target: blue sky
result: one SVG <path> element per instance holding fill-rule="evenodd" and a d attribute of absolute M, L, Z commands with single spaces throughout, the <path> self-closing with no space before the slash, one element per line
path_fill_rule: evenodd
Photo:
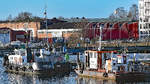
<path fill-rule="evenodd" d="M 138 4 L 138 0 L 1 0 L 0 7 L 0 20 L 2 20 L 6 19 L 11 13 L 12 17 L 18 16 L 17 15 L 18 13 L 28 11 L 26 12 L 30 12 L 34 15 L 37 16 L 44 17 L 43 13 L 44 11 L 45 4 L 47 4 L 48 19 L 49 18 L 62 16 L 67 18 L 74 17 L 81 17 L 96 18 L 103 18 L 107 17 L 118 7 L 125 7 L 126 10 L 128 10 L 131 5 L 134 4 Z"/>

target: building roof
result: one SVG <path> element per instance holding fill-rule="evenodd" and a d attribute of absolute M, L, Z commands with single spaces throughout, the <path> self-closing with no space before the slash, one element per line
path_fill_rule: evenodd
<path fill-rule="evenodd" d="M 71 29 L 69 28 L 73 29 L 84 28 L 87 24 L 87 22 L 59 22 L 55 23 L 50 23 L 52 24 L 48 23 L 48 29 Z M 41 29 L 46 29 L 46 25 L 45 27 L 43 23 L 43 27 L 42 25 Z"/>
<path fill-rule="evenodd" d="M 3 34 L 8 33 L 12 30 L 10 28 L 2 27 L 4 28 L 0 28 L 0 34 Z"/>

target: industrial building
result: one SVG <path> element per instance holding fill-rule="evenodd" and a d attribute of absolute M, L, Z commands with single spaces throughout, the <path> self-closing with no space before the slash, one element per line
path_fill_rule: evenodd
<path fill-rule="evenodd" d="M 99 37 L 100 33 L 100 25 L 102 28 L 102 40 L 127 40 L 132 39 L 137 40 L 139 38 L 138 29 L 138 22 L 116 22 L 112 23 L 90 23 L 87 27 L 84 33 L 87 33 L 85 34 L 87 38 L 92 39 L 98 37 Z"/>
<path fill-rule="evenodd" d="M 0 28 L 0 42 L 4 44 L 10 43 L 12 41 L 22 41 L 23 42 L 30 41 L 30 37 L 29 39 L 30 35 L 27 36 L 27 33 L 25 31 L 21 31 L 20 29 L 20 31 L 16 31 L 9 28 Z M 28 32 L 29 34 L 29 31 Z"/>
<path fill-rule="evenodd" d="M 78 30 L 79 31 L 82 31 L 82 33 L 84 33 L 85 34 L 81 36 L 84 38 L 87 38 L 92 39 L 96 37 L 99 37 L 100 33 L 100 31 L 99 29 L 101 25 L 102 29 L 102 40 L 120 40 L 133 39 L 137 40 L 139 38 L 138 23 L 139 22 L 99 22 L 101 23 L 95 22 L 89 23 L 87 22 L 83 24 L 84 23 L 78 22 L 69 22 L 63 21 L 56 19 L 50 19 L 52 20 L 47 20 L 48 24 L 47 23 L 47 28 L 44 21 L 40 22 L 10 22 L 0 23 L 0 28 L 10 28 L 11 31 L 13 31 L 13 35 L 11 36 L 14 36 L 13 39 L 17 39 L 22 41 L 25 42 L 25 40 L 21 40 L 21 38 L 24 38 L 24 33 L 22 32 L 27 32 L 28 30 L 29 40 L 32 41 L 41 41 L 46 39 L 47 37 L 51 43 L 53 38 L 58 39 L 62 38 L 67 40 L 71 35 L 75 34 L 79 34 Z M 19 35 L 14 35 L 16 34 L 21 34 Z M 12 41 L 11 39 L 10 37 L 10 41 Z M 82 29 L 83 29 L 84 29 L 83 32 Z"/>

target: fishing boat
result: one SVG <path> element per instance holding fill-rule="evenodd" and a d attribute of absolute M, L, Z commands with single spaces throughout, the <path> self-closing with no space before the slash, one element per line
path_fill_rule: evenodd
<path fill-rule="evenodd" d="M 69 73 L 71 69 L 71 68 L 70 64 L 65 62 L 63 55 L 61 57 L 60 54 L 56 55 L 58 54 L 51 53 L 47 50 L 43 49 L 40 49 L 39 52 L 36 50 L 34 50 L 34 51 L 29 48 L 26 49 L 16 49 L 14 50 L 14 54 L 9 55 L 4 57 L 3 64 L 6 69 L 6 71 L 10 72 L 21 73 L 39 74 L 43 74 L 47 75 L 49 74 L 49 75 L 61 73 Z"/>
<path fill-rule="evenodd" d="M 75 72 L 80 76 L 93 77 L 107 79 L 114 79 L 126 77 L 128 78 L 141 77 L 145 77 L 149 76 L 150 78 L 150 63 L 136 60 L 136 62 L 131 56 L 124 54 L 118 54 L 118 52 L 116 51 L 100 51 L 92 50 L 89 50 L 85 51 L 85 60 L 84 62 L 80 62 L 79 58 L 77 64 L 78 66 L 76 70 L 75 68 Z"/>
<path fill-rule="evenodd" d="M 101 42 L 97 50 L 87 50 L 84 52 L 84 56 L 85 58 L 83 62 L 80 61 L 79 56 L 77 58 L 77 69 L 76 67 L 75 71 L 79 76 L 92 77 L 100 78 L 105 79 L 113 79 L 115 80 L 121 78 L 130 78 L 139 77 L 143 78 L 148 76 L 149 78 L 150 76 L 150 64 L 149 62 L 145 62 L 140 60 L 136 60 L 136 54 L 130 55 L 125 52 L 125 50 L 122 51 L 124 52 L 112 51 L 107 51 L 101 50 Z M 101 33 L 100 35 L 100 43 L 101 41 Z M 101 31 L 101 28 L 100 29 Z"/>

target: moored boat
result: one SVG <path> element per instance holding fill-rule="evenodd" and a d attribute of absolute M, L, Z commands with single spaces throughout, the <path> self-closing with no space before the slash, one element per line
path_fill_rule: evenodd
<path fill-rule="evenodd" d="M 143 61 L 139 60 L 136 60 L 136 54 L 134 54 L 134 56 L 129 55 L 126 53 L 126 49 L 122 51 L 124 52 L 110 51 L 105 51 L 101 50 L 101 45 L 102 27 L 100 27 L 99 47 L 98 50 L 86 50 L 84 53 L 85 58 L 84 62 L 81 62 L 78 56 L 77 61 L 77 69 L 75 69 L 75 72 L 80 76 L 84 76 L 100 78 L 107 79 L 127 78 L 142 77 L 150 77 L 150 63 L 148 62 Z"/>
<path fill-rule="evenodd" d="M 6 71 L 17 73 L 23 73 L 38 74 L 42 74 L 49 75 L 61 73 L 69 73 L 71 69 L 71 67 L 69 63 L 65 62 L 62 54 L 51 53 L 51 52 L 45 49 L 40 49 L 39 51 L 35 50 L 32 50 L 29 48 L 25 49 L 16 49 L 14 50 L 14 54 L 10 55 L 4 57 L 3 64 L 6 69 Z"/>
<path fill-rule="evenodd" d="M 150 77 L 150 67 L 149 63 L 137 60 L 135 60 L 135 56 L 131 56 L 127 54 L 121 54 L 116 51 L 100 51 L 92 50 L 89 50 L 85 51 L 85 58 L 84 62 L 80 62 L 79 58 L 77 64 L 78 66 L 76 70 L 75 68 L 75 72 L 80 76 L 95 77 L 97 78 L 108 79 L 110 79 L 124 78 L 144 77 Z"/>

